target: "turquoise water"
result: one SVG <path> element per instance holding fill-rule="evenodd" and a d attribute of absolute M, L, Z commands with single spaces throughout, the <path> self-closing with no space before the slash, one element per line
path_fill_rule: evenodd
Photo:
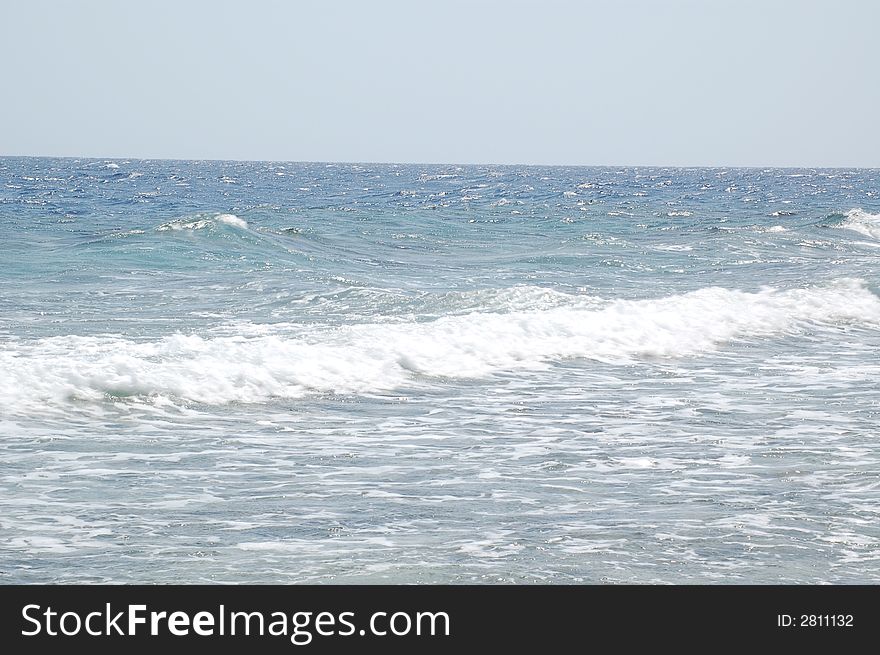
<path fill-rule="evenodd" d="M 876 582 L 880 573 L 880 296 L 880 171 L 364 165 L 0 158 L 0 582 L 438 582 L 665 583 Z"/>

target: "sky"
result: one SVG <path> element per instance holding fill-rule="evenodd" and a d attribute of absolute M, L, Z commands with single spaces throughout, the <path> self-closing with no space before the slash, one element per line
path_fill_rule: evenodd
<path fill-rule="evenodd" d="M 880 24 L 880 3 L 873 0 L 711 0 L 499 1 L 187 0 L 135 2 L 112 0 L 0 0 L 0 155 L 300 161 L 693 166 L 880 166 L 880 56 L 875 28 Z"/>

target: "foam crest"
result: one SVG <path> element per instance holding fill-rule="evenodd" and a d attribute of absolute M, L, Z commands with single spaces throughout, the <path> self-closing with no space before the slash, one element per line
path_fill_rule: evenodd
<path fill-rule="evenodd" d="M 216 221 L 241 229 L 248 229 L 248 223 L 244 219 L 232 214 L 221 214 L 216 217 Z"/>
<path fill-rule="evenodd" d="M 262 333 L 171 335 L 155 341 L 139 342 L 118 336 L 68 336 L 5 343 L 0 351 L 0 397 L 6 407 L 37 412 L 44 402 L 167 399 L 211 404 L 264 402 L 274 398 L 297 398 L 311 393 L 376 394 L 407 386 L 435 384 L 449 378 L 485 378 L 496 373 L 539 369 L 565 359 L 595 360 L 615 364 L 700 355 L 733 341 L 780 337 L 852 323 L 870 329 L 880 328 L 880 300 L 859 280 L 846 279 L 825 287 L 780 290 L 769 288 L 753 293 L 714 287 L 658 299 L 602 301 L 593 306 L 567 305 L 538 310 L 457 315 L 419 322 L 310 327 L 292 324 L 269 326 Z"/>
<path fill-rule="evenodd" d="M 248 223 L 243 219 L 233 214 L 218 214 L 211 216 L 201 216 L 177 219 L 170 221 L 158 226 L 155 230 L 163 231 L 200 230 L 215 227 L 219 224 L 227 225 L 236 228 L 244 230 L 248 230 Z"/>
<path fill-rule="evenodd" d="M 860 233 L 866 236 L 876 239 L 880 239 L 880 214 L 872 214 L 860 209 L 852 209 L 845 213 L 846 218 L 840 226 Z"/>

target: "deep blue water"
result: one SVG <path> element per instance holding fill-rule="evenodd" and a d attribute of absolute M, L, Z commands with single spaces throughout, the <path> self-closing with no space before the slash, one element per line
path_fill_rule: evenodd
<path fill-rule="evenodd" d="M 0 582 L 18 582 L 878 582 L 880 565 L 880 171 L 375 165 L 0 158 Z"/>

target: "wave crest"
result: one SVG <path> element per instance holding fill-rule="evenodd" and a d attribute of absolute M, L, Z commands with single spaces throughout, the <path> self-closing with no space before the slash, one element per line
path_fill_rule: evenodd
<path fill-rule="evenodd" d="M 872 214 L 861 209 L 857 208 L 846 212 L 845 219 L 841 225 L 841 227 L 855 231 L 874 239 L 880 239 L 880 214 Z"/>
<path fill-rule="evenodd" d="M 198 230 L 215 227 L 221 224 L 244 230 L 248 230 L 248 222 L 233 214 L 228 214 L 222 213 L 209 216 L 200 215 L 196 217 L 176 219 L 162 224 L 155 228 L 158 231 L 167 231 Z"/>
<path fill-rule="evenodd" d="M 95 401 L 110 398 L 168 398 L 201 403 L 264 402 L 274 398 L 296 398 L 312 393 L 379 393 L 407 386 L 430 384 L 450 378 L 480 378 L 503 372 L 545 368 L 553 362 L 579 358 L 615 364 L 629 364 L 647 359 L 691 357 L 718 349 L 730 341 L 768 338 L 854 323 L 873 329 L 880 326 L 880 300 L 861 280 L 845 279 L 825 287 L 749 292 L 713 287 L 658 299 L 597 301 L 592 305 L 565 305 L 505 313 L 474 312 L 419 322 L 346 325 L 333 328 L 285 324 L 266 326 L 258 332 L 224 326 L 220 332 L 202 335 L 173 334 L 155 341 L 138 342 L 119 336 L 66 336 L 6 343 L 0 351 L 0 369 L 10 372 L 0 380 L 0 394 L 6 407 L 39 409 L 42 402 Z"/>

